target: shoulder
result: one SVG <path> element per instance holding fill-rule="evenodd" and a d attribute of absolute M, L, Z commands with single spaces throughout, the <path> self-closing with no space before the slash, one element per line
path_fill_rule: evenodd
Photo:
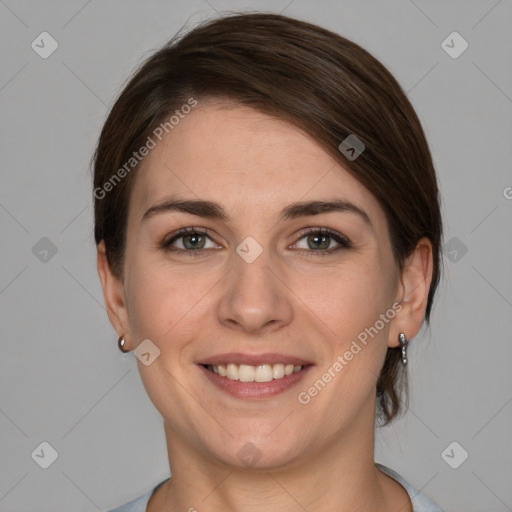
<path fill-rule="evenodd" d="M 413 506 L 413 512 L 443 512 L 443 510 L 428 498 L 416 490 L 397 473 L 389 468 L 378 463 L 376 463 L 377 468 L 401 484 L 409 495 Z"/>
<path fill-rule="evenodd" d="M 107 512 L 146 512 L 146 510 L 149 500 L 158 487 L 159 487 L 168 480 L 168 479 L 161 482 L 156 486 L 145 494 L 127 503 Z"/>
<path fill-rule="evenodd" d="M 145 512 L 148 503 L 152 493 L 152 491 L 148 491 L 147 493 L 140 497 L 127 503 L 107 512 Z"/>

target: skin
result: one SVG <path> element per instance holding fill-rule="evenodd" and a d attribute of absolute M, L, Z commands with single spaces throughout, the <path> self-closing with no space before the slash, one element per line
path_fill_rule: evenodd
<path fill-rule="evenodd" d="M 328 511 L 413 511 L 405 489 L 374 466 L 375 386 L 388 347 L 396 347 L 400 331 L 410 339 L 418 333 L 423 320 L 432 273 L 432 250 L 429 240 L 422 239 L 400 273 L 392 255 L 385 214 L 374 196 L 312 139 L 297 128 L 252 109 L 211 101 L 202 103 L 182 120 L 147 156 L 134 184 L 130 203 L 123 277 L 114 277 L 107 263 L 103 243 L 98 246 L 98 268 L 110 321 L 131 350 L 148 337 L 160 349 L 160 356 L 148 367 L 137 361 L 146 391 L 163 418 L 172 478 L 152 495 L 147 511 L 276 511 L 317 510 Z M 299 385 L 275 397 L 262 400 L 233 398 L 212 385 L 196 365 L 200 360 L 223 352 L 276 353 L 299 356 L 315 364 Z M 359 333 L 376 322 L 396 302 L 403 308 L 306 406 L 298 402 L 297 394 L 308 389 L 350 346 Z M 200 199 L 218 202 L 230 217 L 227 221 L 170 211 L 142 220 L 145 211 L 173 195 L 186 199 Z M 366 212 L 371 224 L 354 212 L 332 212 L 279 221 L 281 210 L 295 201 L 346 199 Z M 178 230 L 186 227 L 207 228 L 210 235 L 198 257 L 166 251 L 160 245 Z M 329 228 L 349 239 L 352 246 L 322 256 L 300 231 L 308 228 Z M 264 249 L 260 256 L 249 265 L 234 250 L 249 235 Z M 256 447 L 261 458 L 248 469 L 236 454 L 248 441 Z M 340 246 L 333 238 L 326 239 L 330 250 Z M 183 237 L 173 244 L 183 249 Z"/>

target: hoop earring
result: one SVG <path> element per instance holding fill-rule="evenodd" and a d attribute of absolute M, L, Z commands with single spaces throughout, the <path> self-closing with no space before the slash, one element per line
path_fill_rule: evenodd
<path fill-rule="evenodd" d="M 123 334 L 118 340 L 118 346 L 121 352 L 125 353 L 130 352 L 130 350 L 125 348 L 125 339 Z"/>
<path fill-rule="evenodd" d="M 408 341 L 404 333 L 400 333 L 398 337 L 398 340 L 401 347 L 402 353 L 402 362 L 404 366 L 406 366 L 408 361 L 407 358 L 407 347 Z"/>

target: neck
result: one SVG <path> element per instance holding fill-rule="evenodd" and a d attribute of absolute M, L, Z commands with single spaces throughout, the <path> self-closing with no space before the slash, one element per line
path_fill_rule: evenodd
<path fill-rule="evenodd" d="M 293 461 L 278 467 L 260 469 L 233 467 L 205 455 L 183 440 L 168 424 L 164 422 L 172 478 L 154 494 L 148 506 L 148 512 L 198 511 L 203 512 L 225 510 L 236 512 L 258 511 L 263 512 L 279 510 L 285 512 L 304 510 L 320 510 L 328 512 L 360 512 L 396 510 L 398 504 L 403 512 L 413 511 L 407 493 L 400 485 L 379 471 L 374 465 L 374 418 L 369 422 L 367 417 L 361 424 L 355 425 L 337 438 L 323 444 L 324 450 L 305 451 Z"/>

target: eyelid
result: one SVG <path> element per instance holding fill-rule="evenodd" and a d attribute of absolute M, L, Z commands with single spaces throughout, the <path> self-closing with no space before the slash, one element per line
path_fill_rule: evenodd
<path fill-rule="evenodd" d="M 297 242 L 309 235 L 319 233 L 327 235 L 331 238 L 335 240 L 339 245 L 338 247 L 329 249 L 321 250 L 311 250 L 297 249 L 299 250 L 303 250 L 309 253 L 316 254 L 323 254 L 334 253 L 342 249 L 347 249 L 352 247 L 351 241 L 344 235 L 336 231 L 329 228 L 321 227 L 309 227 L 301 230 L 295 237 L 298 240 L 292 244 L 296 245 Z"/>
<path fill-rule="evenodd" d="M 170 249 L 171 245 L 177 240 L 189 234 L 198 233 L 204 235 L 214 243 L 218 245 L 211 235 L 211 231 L 207 228 L 195 227 L 185 227 L 187 228 L 182 228 L 174 232 L 168 237 L 165 238 L 161 244 L 161 248 L 168 251 L 173 252 L 191 253 L 193 252 L 197 253 L 205 251 L 204 249 L 194 250 L 175 248 Z"/>
<path fill-rule="evenodd" d="M 295 246 L 297 242 L 309 235 L 321 233 L 327 235 L 336 241 L 339 245 L 338 247 L 324 250 L 302 249 L 297 249 L 299 250 L 314 254 L 323 254 L 334 253 L 342 249 L 346 249 L 352 247 L 351 241 L 344 235 L 332 229 L 323 227 L 306 227 L 294 235 L 295 242 L 291 245 Z M 208 249 L 191 249 L 171 248 L 172 244 L 177 240 L 189 234 L 198 233 L 204 235 L 214 243 L 218 245 L 211 235 L 211 231 L 207 228 L 193 227 L 186 227 L 178 230 L 173 233 L 160 244 L 162 248 L 170 252 L 191 254 L 192 253 L 202 254 Z"/>

